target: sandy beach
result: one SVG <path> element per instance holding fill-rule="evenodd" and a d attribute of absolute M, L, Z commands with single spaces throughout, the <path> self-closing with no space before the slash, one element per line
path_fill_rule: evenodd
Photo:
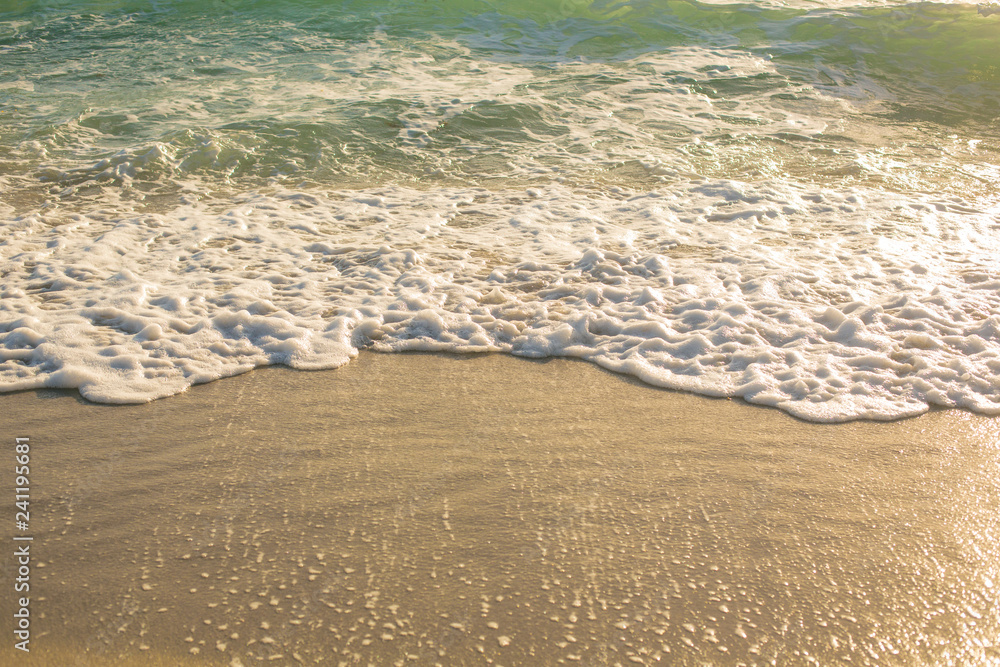
<path fill-rule="evenodd" d="M 0 667 L 355 666 L 1000 667 L 1000 8 L 995 4 L 877 0 L 751 0 L 739 3 L 651 0 L 298 0 L 21 0 L 0 2 L 0 421 L 3 443 Z"/>
<path fill-rule="evenodd" d="M 91 405 L 69 390 L 0 395 L 0 420 L 9 458 L 2 488 L 11 516 L 4 524 L 6 582 L 17 572 L 12 537 L 30 535 L 30 655 L 14 650 L 11 632 L 17 596 L 8 584 L 0 601 L 7 639 L 0 653 L 4 664 L 47 665 L 173 664 L 619 665 L 977 665 L 1000 664 L 1000 524 L 1000 419 L 947 410 L 893 423 L 809 424 L 772 409 L 654 389 L 579 361 L 534 362 L 503 356 L 365 355 L 340 370 L 308 373 L 272 367 L 193 388 L 184 394 L 138 406 Z M 31 438 L 30 527 L 14 531 L 14 437 Z"/>

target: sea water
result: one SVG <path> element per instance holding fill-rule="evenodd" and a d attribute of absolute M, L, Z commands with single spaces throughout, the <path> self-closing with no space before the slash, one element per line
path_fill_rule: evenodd
<path fill-rule="evenodd" d="M 1 0 L 0 10 L 0 391 L 71 387 L 92 401 L 129 404 L 171 395 L 194 385 L 274 363 L 307 369 L 338 368 L 362 351 L 503 352 L 525 357 L 576 357 L 661 387 L 746 399 L 816 421 L 901 418 L 941 405 L 1000 415 L 1000 18 L 993 5 L 881 1 L 703 3 L 685 0 L 299 0 L 279 3 L 248 0 Z"/>

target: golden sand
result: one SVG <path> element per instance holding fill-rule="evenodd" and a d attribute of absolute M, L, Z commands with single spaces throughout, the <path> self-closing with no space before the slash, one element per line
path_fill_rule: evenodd
<path fill-rule="evenodd" d="M 83 665 L 275 664 L 476 665 L 622 664 L 717 665 L 1000 665 L 1000 420 L 943 410 L 901 422 L 818 425 L 801 422 L 775 410 L 654 389 L 583 363 L 564 360 L 534 362 L 499 356 L 364 355 L 342 370 L 313 373 L 268 368 L 139 407 L 85 404 L 74 392 L 30 392 L 0 396 L 0 419 L 12 469 L 14 436 L 31 437 L 31 522 L 26 534 L 13 530 L 13 474 L 4 474 L 2 491 L 11 515 L 3 535 L 31 534 L 31 654 L 13 650 L 15 594 L 4 575 L 2 664 Z M 17 573 L 13 556 L 4 556 L 4 573 Z"/>

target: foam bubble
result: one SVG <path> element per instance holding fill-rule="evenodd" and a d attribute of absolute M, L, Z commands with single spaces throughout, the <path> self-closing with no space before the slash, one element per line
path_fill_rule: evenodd
<path fill-rule="evenodd" d="M 667 191 L 598 193 L 555 186 L 533 192 L 471 189 L 280 192 L 247 196 L 230 208 L 194 203 L 163 212 L 125 217 L 38 212 L 8 242 L 2 269 L 8 280 L 0 310 L 0 381 L 4 390 L 71 386 L 96 402 L 139 402 L 177 393 L 190 386 L 272 363 L 313 369 L 341 367 L 362 349 L 510 353 L 527 357 L 566 356 L 583 358 L 658 386 L 776 406 L 804 418 L 828 422 L 861 417 L 884 419 L 916 414 L 936 403 L 1000 415 L 1000 300 L 997 296 L 991 214 L 965 202 L 864 191 L 803 190 L 788 184 L 703 181 Z M 892 224 L 891 239 L 875 230 Z M 466 223 L 474 205 L 475 225 Z"/>
<path fill-rule="evenodd" d="M 576 356 L 656 385 L 777 406 L 807 419 L 894 418 L 945 405 L 997 413 L 1000 274 L 996 270 L 996 145 L 990 138 L 997 91 L 988 48 L 993 23 L 964 6 L 828 9 L 808 3 L 684 4 L 521 3 L 472 14 L 448 2 L 350 8 L 352 20 L 277 3 L 207 22 L 204 3 L 178 3 L 149 13 L 26 7 L 0 20 L 5 62 L 36 77 L 3 83 L 12 101 L 4 110 L 0 261 L 0 390 L 71 386 L 96 401 L 135 402 L 167 396 L 193 385 L 272 363 L 314 370 L 344 365 L 362 349 L 509 353 L 527 357 Z M 101 80 L 74 65 L 112 39 L 119 48 L 101 50 Z"/>

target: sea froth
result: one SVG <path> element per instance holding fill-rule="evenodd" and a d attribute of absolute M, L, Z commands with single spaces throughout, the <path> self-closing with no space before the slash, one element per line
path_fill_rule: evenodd
<path fill-rule="evenodd" d="M 941 404 L 995 414 L 1000 410 L 1000 275 L 994 267 L 998 249 L 996 17 L 969 6 L 932 3 L 748 3 L 553 1 L 333 2 L 50 0 L 0 10 L 0 188 L 0 391 L 67 386 L 98 402 L 142 402 L 270 363 L 312 369 L 341 367 L 362 349 L 507 353 L 527 357 L 575 356 L 662 387 L 747 399 L 817 421 L 902 418 Z"/>
<path fill-rule="evenodd" d="M 896 195 L 873 191 L 804 190 L 788 184 L 696 181 L 661 191 L 562 187 L 520 190 L 382 188 L 364 191 L 295 192 L 244 195 L 225 208 L 195 202 L 157 213 L 34 214 L 19 218 L 1 267 L 6 279 L 0 307 L 0 382 L 5 391 L 46 387 L 76 387 L 89 400 L 120 403 L 143 402 L 182 391 L 189 386 L 273 363 L 309 369 L 340 367 L 362 349 L 393 351 L 504 352 L 525 357 L 574 356 L 662 387 L 744 399 L 817 421 L 903 418 L 940 404 L 1000 415 L 1000 275 L 992 268 L 994 215 L 960 200 Z"/>

